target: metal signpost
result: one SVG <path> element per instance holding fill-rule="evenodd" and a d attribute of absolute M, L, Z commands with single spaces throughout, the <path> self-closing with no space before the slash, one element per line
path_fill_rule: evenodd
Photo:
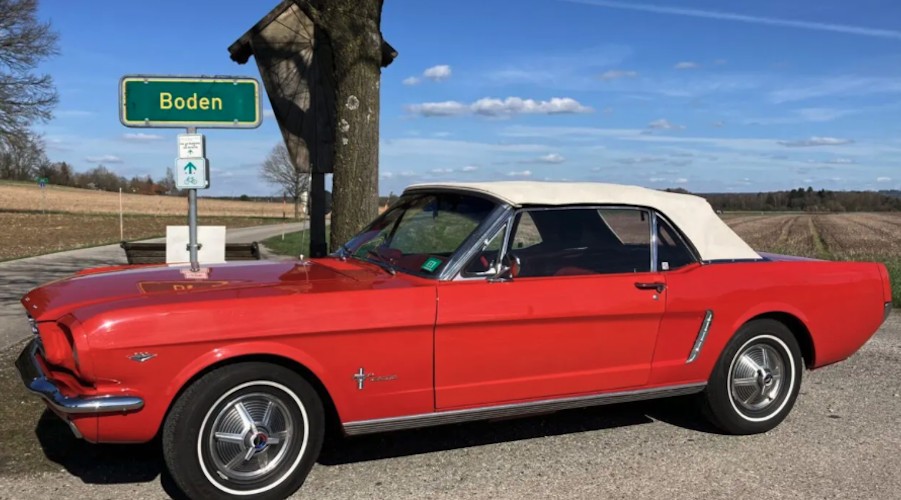
<path fill-rule="evenodd" d="M 46 212 L 46 201 L 45 203 L 46 197 L 46 193 L 45 189 L 44 189 L 49 181 L 48 177 L 41 177 L 37 179 L 39 187 L 41 191 L 41 208 L 42 214 Z"/>
<path fill-rule="evenodd" d="M 164 128 L 186 128 L 186 134 L 178 134 L 178 156 L 175 162 L 176 188 L 188 190 L 188 201 L 189 251 L 192 271 L 199 271 L 197 231 L 197 190 L 210 188 L 209 162 L 205 154 L 205 137 L 197 132 L 197 127 L 214 128 L 257 128 L 262 122 L 260 86 L 256 79 L 243 77 L 194 77 L 129 75 L 120 79 L 120 122 L 129 127 Z"/>

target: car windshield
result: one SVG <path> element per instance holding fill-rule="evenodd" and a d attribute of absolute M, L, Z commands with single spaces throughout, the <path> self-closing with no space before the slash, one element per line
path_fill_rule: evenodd
<path fill-rule="evenodd" d="M 460 248 L 466 239 L 481 225 L 496 206 L 492 201 L 474 196 L 449 193 L 413 194 L 401 197 L 395 205 L 342 247 L 339 255 L 372 262 L 384 267 L 392 273 L 396 270 L 421 276 L 432 277 L 439 275 L 449 260 Z"/>

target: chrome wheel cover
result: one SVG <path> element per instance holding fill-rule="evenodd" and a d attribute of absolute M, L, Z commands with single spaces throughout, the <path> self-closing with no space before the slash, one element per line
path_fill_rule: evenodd
<path fill-rule="evenodd" d="M 779 399 L 786 385 L 785 376 L 792 377 L 791 373 L 786 372 L 787 361 L 785 356 L 789 355 L 766 342 L 753 342 L 748 344 L 736 355 L 729 373 L 729 389 L 733 404 L 745 411 L 760 412 L 766 409 Z"/>
<path fill-rule="evenodd" d="M 239 395 L 229 400 L 222 406 L 209 428 L 206 438 L 209 455 L 216 472 L 221 478 L 241 483 L 258 480 L 278 467 L 286 457 L 291 446 L 297 424 L 284 401 L 276 395 L 266 392 L 253 392 Z"/>

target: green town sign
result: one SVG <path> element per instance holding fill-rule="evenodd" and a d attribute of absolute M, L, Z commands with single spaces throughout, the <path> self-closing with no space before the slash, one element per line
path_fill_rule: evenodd
<path fill-rule="evenodd" d="M 130 75 L 120 79 L 120 120 L 125 126 L 134 127 L 178 128 L 196 127 L 211 128 L 255 128 L 261 124 L 261 96 L 259 84 L 255 79 L 243 77 L 187 77 Z"/>

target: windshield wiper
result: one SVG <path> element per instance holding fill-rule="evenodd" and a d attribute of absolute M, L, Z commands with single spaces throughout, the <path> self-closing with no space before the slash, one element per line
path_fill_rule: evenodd
<path fill-rule="evenodd" d="M 367 250 L 367 255 L 375 258 L 375 260 L 367 259 L 366 260 L 376 264 L 383 268 L 390 274 L 395 277 L 396 271 L 392 263 L 375 250 L 373 249 Z"/>

